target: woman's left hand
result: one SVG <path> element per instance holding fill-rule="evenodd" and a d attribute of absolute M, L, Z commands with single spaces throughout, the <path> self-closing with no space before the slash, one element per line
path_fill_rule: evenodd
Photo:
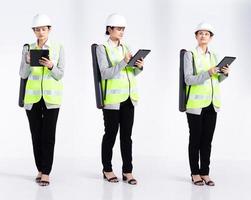
<path fill-rule="evenodd" d="M 53 64 L 52 61 L 51 61 L 48 59 L 44 57 L 42 57 L 39 61 L 40 64 L 44 66 L 48 67 L 48 69 L 52 69 L 53 68 Z"/>
<path fill-rule="evenodd" d="M 135 64 L 136 66 L 141 69 L 143 67 L 144 63 L 144 62 L 143 58 L 140 59 L 135 62 Z"/>
<path fill-rule="evenodd" d="M 222 67 L 221 72 L 222 70 L 223 74 L 227 76 L 228 75 L 230 70 L 228 66 L 229 65 Z"/>

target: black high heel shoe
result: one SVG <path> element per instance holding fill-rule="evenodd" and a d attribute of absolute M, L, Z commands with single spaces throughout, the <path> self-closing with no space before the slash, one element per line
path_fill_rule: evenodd
<path fill-rule="evenodd" d="M 35 181 L 36 183 L 40 183 L 42 175 L 42 173 L 40 171 L 35 179 Z"/>
<path fill-rule="evenodd" d="M 41 186 L 49 186 L 50 185 L 50 181 L 49 180 L 45 180 L 43 179 L 43 175 L 42 175 L 40 180 L 38 184 Z"/>
<path fill-rule="evenodd" d="M 194 185 L 199 186 L 203 186 L 204 184 L 203 179 L 196 181 L 193 180 L 193 176 L 191 174 L 191 179 Z"/>
<path fill-rule="evenodd" d="M 207 181 L 203 178 L 202 177 L 200 178 L 204 181 L 206 185 L 211 186 L 215 186 L 215 185 L 214 181 L 211 180 Z"/>
<path fill-rule="evenodd" d="M 118 178 L 115 176 L 108 179 L 106 176 L 104 171 L 102 171 L 103 175 L 103 178 L 109 182 L 114 183 L 115 183 L 119 182 Z"/>
<path fill-rule="evenodd" d="M 39 183 L 40 186 L 49 186 L 50 182 L 48 181 L 41 180 Z"/>
<path fill-rule="evenodd" d="M 41 177 L 36 177 L 35 180 L 36 183 L 40 183 L 41 179 Z"/>
<path fill-rule="evenodd" d="M 124 181 L 131 185 L 136 185 L 137 184 L 137 180 L 133 178 L 129 180 L 128 179 L 122 172 L 122 176 L 123 180 Z"/>

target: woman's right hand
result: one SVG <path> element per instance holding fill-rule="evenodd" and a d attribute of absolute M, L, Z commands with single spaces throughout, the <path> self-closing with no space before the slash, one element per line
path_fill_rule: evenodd
<path fill-rule="evenodd" d="M 25 60 L 27 64 L 30 64 L 30 52 L 27 52 L 26 55 Z"/>
<path fill-rule="evenodd" d="M 126 53 L 124 59 L 125 62 L 128 63 L 132 56 L 131 53 Z"/>
<path fill-rule="evenodd" d="M 213 67 L 209 69 L 208 72 L 211 77 L 213 74 L 217 74 L 218 72 L 218 67 Z"/>

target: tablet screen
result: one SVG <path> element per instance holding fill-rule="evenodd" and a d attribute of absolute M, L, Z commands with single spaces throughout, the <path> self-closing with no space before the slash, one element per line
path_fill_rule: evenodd
<path fill-rule="evenodd" d="M 39 66 L 37 67 L 44 66 L 39 63 L 39 59 L 42 59 L 40 58 L 44 57 L 48 59 L 49 59 L 49 50 L 47 49 L 34 49 L 30 50 L 30 65 L 33 66 Z"/>
<path fill-rule="evenodd" d="M 227 65 L 229 65 L 237 58 L 235 57 L 225 56 L 220 62 L 217 66 L 219 69 Z"/>
<path fill-rule="evenodd" d="M 135 64 L 137 60 L 140 60 L 138 59 L 144 58 L 149 54 L 151 50 L 143 49 L 142 49 L 138 50 L 138 51 L 130 60 L 127 65 L 130 66 L 136 66 Z"/>

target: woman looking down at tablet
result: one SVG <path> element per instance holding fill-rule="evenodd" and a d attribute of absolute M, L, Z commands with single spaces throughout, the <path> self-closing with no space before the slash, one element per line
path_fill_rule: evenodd
<path fill-rule="evenodd" d="M 53 160 L 55 139 L 56 125 L 60 106 L 62 99 L 62 94 L 63 86 L 61 80 L 64 73 L 64 54 L 62 46 L 49 40 L 49 34 L 51 30 L 51 22 L 48 16 L 43 14 L 38 14 L 33 19 L 32 28 L 37 39 L 36 42 L 29 45 L 30 49 L 49 49 L 49 59 L 43 57 L 38 61 L 42 66 L 30 67 L 30 59 L 29 48 L 25 45 L 23 49 L 19 75 L 24 79 L 28 78 L 25 90 L 24 105 L 29 122 L 32 137 L 33 151 L 38 174 L 35 180 L 39 185 L 44 186 L 49 185 L 49 175 L 51 171 Z"/>
<path fill-rule="evenodd" d="M 137 60 L 136 65 L 138 67 L 126 66 L 132 56 L 127 46 L 122 40 L 126 24 L 126 20 L 123 16 L 116 14 L 112 14 L 107 18 L 106 25 L 106 34 L 110 37 L 104 44 L 97 47 L 97 58 L 101 74 L 104 99 L 104 105 L 103 113 L 105 132 L 102 142 L 102 153 L 103 177 L 110 182 L 118 182 L 118 178 L 113 171 L 111 161 L 113 148 L 118 130 L 120 130 L 120 147 L 123 164 L 122 169 L 122 179 L 128 183 L 134 185 L 138 183 L 132 174 L 132 142 L 131 137 L 134 118 L 134 106 L 136 105 L 139 98 L 135 76 L 139 74 L 142 71 L 144 63 L 143 59 Z"/>
<path fill-rule="evenodd" d="M 222 70 L 224 74 L 217 74 L 218 69 L 214 66 L 218 65 L 216 56 L 208 47 L 209 42 L 211 41 L 214 34 L 212 26 L 206 23 L 200 23 L 195 31 L 195 35 L 198 45 L 192 52 L 187 52 L 184 57 L 184 64 L 185 82 L 187 86 L 187 91 L 189 90 L 189 86 L 191 86 L 187 103 L 187 109 L 186 111 L 190 134 L 189 141 L 189 158 L 192 180 L 193 183 L 200 186 L 205 184 L 213 187 L 216 184 L 209 178 L 209 169 L 211 149 L 211 143 L 212 141 L 216 123 L 217 113 L 221 105 L 219 83 L 225 79 L 229 72 L 229 70 L 226 66 Z M 195 65 L 196 73 L 193 73 L 193 61 Z"/>

